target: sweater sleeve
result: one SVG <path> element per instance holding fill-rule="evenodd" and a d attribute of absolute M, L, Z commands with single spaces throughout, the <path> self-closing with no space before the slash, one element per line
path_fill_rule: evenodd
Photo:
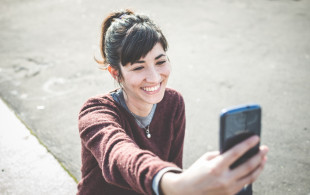
<path fill-rule="evenodd" d="M 94 98 L 86 102 L 79 115 L 79 129 L 82 142 L 95 158 L 102 171 L 103 178 L 109 183 L 125 189 L 131 189 L 139 193 L 148 194 L 152 194 L 152 181 L 155 174 L 160 170 L 166 167 L 176 167 L 175 164 L 163 161 L 151 152 L 147 150 L 140 149 L 138 145 L 127 135 L 125 130 L 122 126 L 119 111 L 111 104 L 105 104 L 99 99 Z"/>
<path fill-rule="evenodd" d="M 169 161 L 174 162 L 181 168 L 183 167 L 183 161 L 182 163 L 183 156 L 183 152 L 184 140 L 186 123 L 185 110 L 185 106 L 184 101 L 182 96 L 178 92 L 177 107 L 177 108 L 174 120 L 174 138 L 172 144 L 171 150 L 169 156 Z"/>

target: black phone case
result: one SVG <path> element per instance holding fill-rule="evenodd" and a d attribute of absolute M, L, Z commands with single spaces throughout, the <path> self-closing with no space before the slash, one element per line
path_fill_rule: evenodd
<path fill-rule="evenodd" d="M 220 121 L 220 151 L 222 154 L 237 144 L 250 137 L 255 134 L 260 136 L 261 126 L 261 109 L 259 105 L 247 105 L 243 106 L 239 106 L 231 109 L 227 109 L 221 114 Z M 239 165 L 246 161 L 253 156 L 258 153 L 259 149 L 259 144 L 248 151 L 230 166 L 231 169 L 233 169 Z M 233 134 L 232 136 L 228 135 L 229 134 Z"/>

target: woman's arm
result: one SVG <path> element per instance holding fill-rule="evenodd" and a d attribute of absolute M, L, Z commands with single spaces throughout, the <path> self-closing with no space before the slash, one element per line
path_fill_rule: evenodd
<path fill-rule="evenodd" d="M 237 145 L 232 149 L 221 155 L 217 152 L 207 153 L 199 159 L 188 169 L 182 173 L 178 174 L 170 172 L 165 173 L 162 178 L 160 185 L 162 192 L 167 195 L 197 194 L 220 195 L 231 195 L 236 193 L 241 190 L 242 187 L 255 181 L 260 174 L 266 162 L 268 149 L 266 146 L 261 146 L 259 153 L 243 164 L 233 170 L 229 169 L 230 165 L 243 154 L 258 143 L 259 139 L 257 136 L 254 136 Z"/>
<path fill-rule="evenodd" d="M 119 111 L 113 108 L 113 105 L 106 105 L 97 99 L 91 99 L 84 106 L 79 115 L 79 125 L 80 135 L 82 142 L 95 158 L 102 171 L 102 175 L 107 182 L 126 189 L 132 189 L 140 193 L 148 194 L 152 194 L 152 180 L 155 174 L 160 170 L 166 167 L 176 167 L 175 164 L 163 161 L 150 151 L 141 149 L 127 134 L 120 124 L 121 124 Z"/>

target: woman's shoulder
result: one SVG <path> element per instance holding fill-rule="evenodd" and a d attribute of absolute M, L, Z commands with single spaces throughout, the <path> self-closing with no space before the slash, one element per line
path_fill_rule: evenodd
<path fill-rule="evenodd" d="M 170 88 L 166 88 L 164 97 L 161 103 L 163 105 L 170 107 L 180 107 L 178 106 L 184 107 L 184 100 L 182 94 L 178 91 L 174 89 Z"/>
<path fill-rule="evenodd" d="M 111 92 L 109 92 L 105 94 L 101 94 L 95 95 L 87 99 L 82 106 L 81 110 L 79 111 L 82 112 L 84 110 L 91 108 L 95 108 L 95 107 L 99 108 L 108 107 L 111 109 L 115 108 L 115 110 L 118 106 L 116 102 L 114 100 L 111 94 Z"/>
<path fill-rule="evenodd" d="M 181 93 L 178 91 L 174 89 L 170 88 L 166 88 L 164 98 L 164 100 L 173 101 L 180 100 L 178 101 L 183 101 L 183 97 Z"/>

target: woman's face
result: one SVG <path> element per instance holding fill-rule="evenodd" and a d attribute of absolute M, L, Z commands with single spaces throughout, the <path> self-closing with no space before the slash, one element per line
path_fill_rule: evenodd
<path fill-rule="evenodd" d="M 141 58 L 133 64 L 129 63 L 124 66 L 121 66 L 121 69 L 123 78 L 121 83 L 125 92 L 125 99 L 127 104 L 129 108 L 133 106 L 140 109 L 144 106 L 152 105 L 160 102 L 163 98 L 168 79 L 171 71 L 171 66 L 169 62 L 165 52 L 162 47 L 158 42 L 146 56 Z"/>

